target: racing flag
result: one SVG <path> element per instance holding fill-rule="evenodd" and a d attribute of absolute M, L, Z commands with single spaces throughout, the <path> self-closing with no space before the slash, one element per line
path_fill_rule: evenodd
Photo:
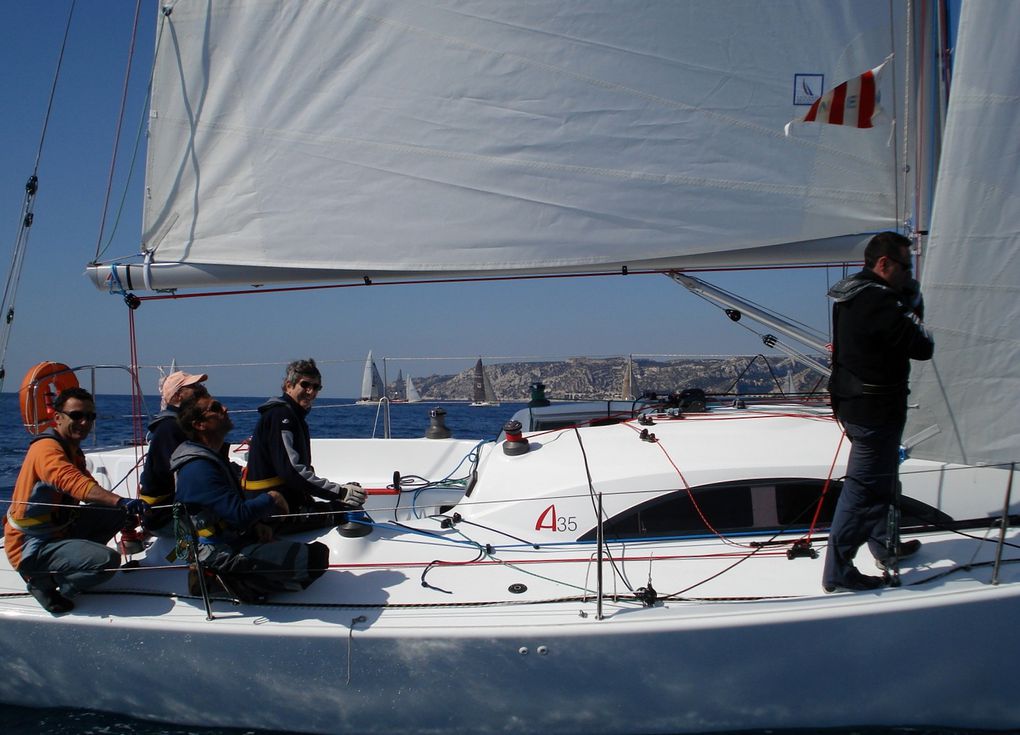
<path fill-rule="evenodd" d="M 790 122 L 783 128 L 788 136 L 791 123 L 796 122 L 813 122 L 847 126 L 859 128 L 871 128 L 875 117 L 880 113 L 878 87 L 882 71 L 892 58 L 891 54 L 880 65 L 838 85 L 825 93 L 815 101 L 805 115 Z"/>

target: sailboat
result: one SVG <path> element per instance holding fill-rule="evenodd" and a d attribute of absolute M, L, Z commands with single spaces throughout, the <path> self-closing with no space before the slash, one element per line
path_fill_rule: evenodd
<path fill-rule="evenodd" d="M 421 401 L 421 397 L 413 382 L 413 380 L 410 374 L 408 374 L 405 379 L 405 385 L 404 390 L 406 402 L 411 403 L 416 403 Z"/>
<path fill-rule="evenodd" d="M 472 400 L 469 405 L 473 407 L 479 407 L 500 406 L 499 402 L 483 364 L 479 358 L 474 366 L 472 396 Z"/>
<path fill-rule="evenodd" d="M 389 393 L 389 399 L 391 403 L 402 403 L 406 402 L 405 391 L 405 382 L 402 370 L 400 368 L 392 389 Z"/>
<path fill-rule="evenodd" d="M 625 400 L 633 401 L 641 396 L 633 370 L 633 359 L 629 356 L 625 362 L 624 371 L 624 375 L 621 382 L 621 388 L 620 399 Z"/>
<path fill-rule="evenodd" d="M 373 405 L 379 403 L 384 394 L 384 387 L 382 378 L 373 359 L 372 351 L 370 350 L 367 356 L 364 368 L 362 381 L 361 396 L 355 403 L 362 405 Z"/>
<path fill-rule="evenodd" d="M 1007 729 L 1020 726 L 1010 652 L 1020 649 L 1020 539 L 1014 483 L 1020 413 L 1001 408 L 1020 372 L 1018 217 L 1020 3 L 964 2 L 943 143 L 927 136 L 940 3 L 856 0 L 760 2 L 534 3 L 270 2 L 178 1 L 162 14 L 153 85 L 142 261 L 92 264 L 91 277 L 105 289 L 175 289 L 224 284 L 642 271 L 853 262 L 873 231 L 931 229 L 922 280 L 937 346 L 936 364 L 921 372 L 904 464 L 902 537 L 924 541 L 894 585 L 869 593 L 824 595 L 820 586 L 826 531 L 849 451 L 828 405 L 708 403 L 695 411 L 665 398 L 609 425 L 508 432 L 498 441 L 312 439 L 317 473 L 365 486 L 374 533 L 356 539 L 320 532 L 336 563 L 308 589 L 258 605 L 187 595 L 186 565 L 166 562 L 173 542 L 156 540 L 124 571 L 59 619 L 43 613 L 5 561 L 0 567 L 0 701 L 32 706 L 86 707 L 176 723 L 326 733 L 514 732 L 623 734 L 889 726 Z M 893 52 L 878 89 L 897 130 L 803 123 L 783 132 L 826 89 L 876 66 Z M 90 468 L 104 486 L 133 493 L 133 449 L 90 452 Z M 920 164 L 906 153 L 941 153 L 934 215 L 926 208 L 936 162 Z M 401 473 L 430 481 L 405 487 Z"/>

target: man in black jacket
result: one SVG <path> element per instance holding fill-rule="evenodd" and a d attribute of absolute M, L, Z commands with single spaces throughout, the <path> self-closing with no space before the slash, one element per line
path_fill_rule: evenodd
<path fill-rule="evenodd" d="M 294 361 L 288 365 L 281 396 L 271 399 L 259 407 L 260 417 L 250 441 L 248 460 L 243 479 L 243 488 L 250 493 L 261 493 L 272 489 L 281 493 L 287 501 L 293 515 L 277 527 L 280 533 L 289 533 L 336 525 L 345 515 L 334 511 L 360 510 L 367 495 L 358 483 L 339 484 L 317 475 L 311 461 L 310 433 L 305 419 L 322 387 L 321 375 L 313 359 Z M 361 535 L 371 531 L 371 526 L 355 524 L 356 528 L 346 535 Z M 326 502 L 316 502 L 316 498 Z"/>
<path fill-rule="evenodd" d="M 899 449 L 906 417 L 910 360 L 928 360 L 933 356 L 934 342 L 921 323 L 923 307 L 917 282 L 913 280 L 909 239 L 891 231 L 875 235 L 865 249 L 865 269 L 833 285 L 828 294 L 833 300 L 833 371 L 829 386 L 834 412 L 852 443 L 845 480 L 831 526 L 823 577 L 824 591 L 877 589 L 883 585 L 883 577 L 864 575 L 852 563 L 857 552 L 866 541 L 880 568 L 919 550 L 920 541 L 907 541 L 890 551 L 888 542 L 889 512 L 898 488 Z"/>

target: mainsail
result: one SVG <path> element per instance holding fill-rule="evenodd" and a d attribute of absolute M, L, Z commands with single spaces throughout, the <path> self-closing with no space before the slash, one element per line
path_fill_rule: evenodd
<path fill-rule="evenodd" d="M 930 237 L 922 262 L 922 289 L 927 305 L 926 322 L 936 341 L 933 361 L 914 365 L 910 401 L 920 407 L 911 413 L 904 436 L 913 456 L 972 464 L 1008 463 L 1016 459 L 1020 432 L 1019 415 L 1004 402 L 1020 384 L 1020 107 L 1020 49 L 1015 40 L 1020 31 L 1020 4 L 1004 0 L 963 3 L 955 54 L 953 80 Z"/>
<path fill-rule="evenodd" d="M 556 3 L 452 2 L 407 3 L 395 0 L 218 2 L 179 0 L 162 15 L 152 89 L 142 249 L 145 265 L 90 265 L 91 276 L 102 287 L 110 279 L 135 290 L 226 284 L 496 274 L 560 273 L 844 261 L 872 232 L 898 226 L 896 172 L 908 169 L 889 144 L 890 127 L 861 130 L 829 125 L 801 125 L 787 138 L 782 128 L 829 85 L 875 67 L 893 51 L 900 60 L 882 79 L 883 106 L 895 114 L 910 66 L 900 39 L 907 4 L 876 0 L 737 0 L 733 2 L 661 0 L 634 5 L 607 0 L 564 0 Z"/>

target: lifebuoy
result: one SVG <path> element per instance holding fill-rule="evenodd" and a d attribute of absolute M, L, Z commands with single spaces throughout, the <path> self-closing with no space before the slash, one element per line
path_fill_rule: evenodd
<path fill-rule="evenodd" d="M 53 362 L 43 362 L 34 366 L 26 373 L 19 390 L 19 403 L 24 426 L 29 433 L 35 435 L 54 425 L 54 416 L 53 401 L 60 392 L 68 388 L 79 387 L 79 383 L 73 371 L 65 364 Z"/>

